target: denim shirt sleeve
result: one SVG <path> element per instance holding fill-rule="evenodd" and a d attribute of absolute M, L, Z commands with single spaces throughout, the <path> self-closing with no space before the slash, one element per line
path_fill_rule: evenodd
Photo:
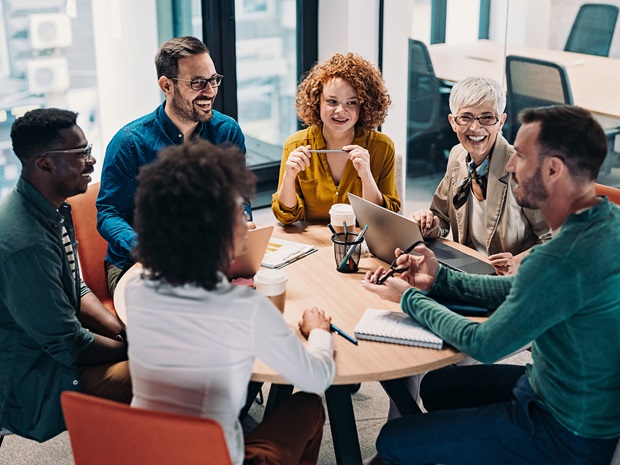
<path fill-rule="evenodd" d="M 22 250 L 14 254 L 3 263 L 4 272 L 0 274 L 0 286 L 3 302 L 17 325 L 43 350 L 60 363 L 66 366 L 75 365 L 79 356 L 94 340 L 94 335 L 83 328 L 76 315 L 76 309 L 67 296 L 65 288 L 59 278 L 62 274 L 62 263 L 51 249 L 43 246 L 34 246 Z"/>
<path fill-rule="evenodd" d="M 138 170 L 138 151 L 130 133 L 127 129 L 122 129 L 112 140 L 107 147 L 99 194 L 97 201 L 97 226 L 100 233 L 114 251 L 123 252 L 128 257 L 136 240 L 136 234 L 131 224 L 133 219 L 134 197 L 137 187 L 136 177 Z"/>

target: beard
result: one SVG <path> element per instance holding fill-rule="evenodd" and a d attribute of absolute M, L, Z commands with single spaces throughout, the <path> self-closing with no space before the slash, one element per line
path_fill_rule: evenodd
<path fill-rule="evenodd" d="M 521 195 L 516 197 L 517 204 L 524 208 L 537 209 L 539 208 L 541 202 L 545 201 L 550 196 L 546 189 L 542 180 L 542 176 L 541 167 L 539 166 L 534 174 L 527 179 L 518 182 L 521 191 Z"/>
<path fill-rule="evenodd" d="M 212 111 L 206 114 L 203 112 L 199 111 L 193 106 L 193 102 L 185 100 L 182 96 L 180 92 L 176 91 L 174 94 L 170 102 L 170 108 L 184 123 L 208 122 L 212 117 Z"/>

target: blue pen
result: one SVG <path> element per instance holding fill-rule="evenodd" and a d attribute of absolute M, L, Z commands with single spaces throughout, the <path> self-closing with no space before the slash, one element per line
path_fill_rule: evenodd
<path fill-rule="evenodd" d="M 331 331 L 332 331 L 346 339 L 350 342 L 356 345 L 358 345 L 358 341 L 353 337 L 349 335 L 333 324 L 330 324 L 330 327 Z"/>

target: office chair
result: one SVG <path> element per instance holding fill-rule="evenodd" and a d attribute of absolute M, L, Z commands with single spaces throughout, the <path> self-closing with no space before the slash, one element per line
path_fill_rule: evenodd
<path fill-rule="evenodd" d="M 567 72 L 564 66 L 552 62 L 531 58 L 512 55 L 506 57 L 507 103 L 507 123 L 504 127 L 506 138 L 513 144 L 520 124 L 518 120 L 519 113 L 526 108 L 548 106 L 559 104 L 573 105 L 573 99 Z"/>
<path fill-rule="evenodd" d="M 603 195 L 607 197 L 610 201 L 620 206 L 620 189 L 613 187 L 596 183 L 595 186 L 595 190 L 597 195 Z"/>
<path fill-rule="evenodd" d="M 111 312 L 115 314 L 113 300 L 108 288 L 107 275 L 104 264 L 107 248 L 107 242 L 102 238 L 97 229 L 97 211 L 95 203 L 99 191 L 100 183 L 94 183 L 89 186 L 86 193 L 75 196 L 68 199 L 72 209 L 72 217 L 74 222 L 76 238 L 79 243 L 78 253 L 81 273 L 84 281 L 95 295 Z"/>
<path fill-rule="evenodd" d="M 574 105 L 573 99 L 566 67 L 556 63 L 532 58 L 511 55 L 506 57 L 507 103 L 507 123 L 505 127 L 505 136 L 510 143 L 514 142 L 520 124 L 518 120 L 519 114 L 524 108 L 549 106 L 559 104 Z M 617 154 L 614 151 L 614 143 L 616 135 L 620 134 L 620 127 L 605 128 L 606 135 L 608 142 L 608 153 L 607 158 L 601 169 L 601 173 L 606 173 L 610 171 Z"/>
<path fill-rule="evenodd" d="M 619 9 L 617 6 L 604 4 L 583 4 L 580 8 L 572 27 L 564 50 L 566 51 L 608 57 L 618 15 Z"/>
<path fill-rule="evenodd" d="M 452 132 L 447 119 L 448 110 L 442 106 L 442 102 L 449 94 L 451 88 L 442 86 L 435 73 L 427 47 L 423 42 L 409 38 L 409 53 L 408 64 L 409 70 L 408 93 L 407 154 L 408 168 L 412 174 L 426 174 L 444 170 L 447 159 L 442 150 L 450 147 L 458 141 L 447 142 Z M 418 157 L 414 161 L 414 154 Z"/>
<path fill-rule="evenodd" d="M 66 391 L 61 394 L 61 403 L 76 465 L 134 465 L 138 464 L 159 465 L 181 464 L 186 465 L 232 465 L 222 428 L 217 422 L 208 419 L 135 408 L 113 401 L 75 392 Z"/>

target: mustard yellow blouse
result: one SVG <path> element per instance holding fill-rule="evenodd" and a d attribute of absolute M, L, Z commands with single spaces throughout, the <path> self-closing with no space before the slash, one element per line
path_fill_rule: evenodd
<path fill-rule="evenodd" d="M 348 203 L 348 193 L 362 196 L 362 183 L 351 161 L 347 161 L 339 186 L 335 184 L 325 154 L 312 154 L 309 167 L 298 173 L 296 181 L 297 205 L 290 209 L 278 202 L 277 191 L 272 198 L 272 210 L 277 220 L 285 224 L 290 224 L 298 220 L 319 221 L 328 221 L 330 207 L 336 203 Z M 375 131 L 358 133 L 351 144 L 366 148 L 370 155 L 370 165 L 372 174 L 383 197 L 383 207 L 396 212 L 400 210 L 401 202 L 396 190 L 395 175 L 395 151 L 393 141 L 385 134 Z M 292 135 L 285 141 L 279 176 L 278 191 L 286 168 L 286 162 L 290 153 L 300 146 L 310 145 L 312 149 L 326 149 L 326 144 L 320 127 L 312 126 Z"/>

